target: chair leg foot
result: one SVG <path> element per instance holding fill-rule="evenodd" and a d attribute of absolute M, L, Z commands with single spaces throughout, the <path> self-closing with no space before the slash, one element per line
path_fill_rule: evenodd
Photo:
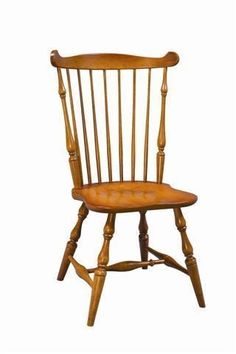
<path fill-rule="evenodd" d="M 140 232 L 139 237 L 139 241 L 141 257 L 141 261 L 147 261 L 148 259 L 148 252 L 147 248 L 149 243 L 148 229 L 148 225 L 146 219 L 146 212 L 141 212 L 140 213 L 139 232 Z M 142 269 L 146 269 L 148 268 L 147 266 L 143 266 Z"/>
<path fill-rule="evenodd" d="M 205 302 L 202 288 L 197 263 L 197 261 L 195 257 L 191 256 L 192 257 L 187 258 L 185 262 L 188 270 L 189 274 L 197 300 L 200 307 L 206 307 Z"/>
<path fill-rule="evenodd" d="M 64 278 L 67 272 L 70 262 L 68 259 L 68 256 L 73 256 L 77 247 L 77 242 L 79 239 L 81 234 L 81 230 L 82 224 L 84 220 L 87 216 L 88 214 L 88 210 L 84 203 L 83 203 L 80 208 L 78 214 L 78 220 L 70 235 L 70 239 L 67 243 L 62 260 L 57 278 L 57 280 L 61 281 L 65 279 Z"/>
<path fill-rule="evenodd" d="M 87 324 L 89 326 L 93 326 L 94 324 L 95 319 L 97 311 L 101 296 L 105 280 L 106 275 L 105 273 L 107 272 L 104 272 L 104 274 L 95 273 L 91 298 L 90 304 L 89 313 Z"/>
<path fill-rule="evenodd" d="M 190 242 L 186 233 L 186 222 L 183 216 L 182 212 L 180 208 L 175 208 L 174 211 L 175 217 L 175 221 L 177 228 L 179 231 L 181 235 L 182 243 L 182 250 L 186 258 L 185 262 L 193 287 L 198 303 L 200 307 L 205 307 L 205 302 L 201 284 L 196 258 L 193 255 L 193 248 Z"/>
<path fill-rule="evenodd" d="M 104 229 L 104 239 L 102 248 L 98 256 L 98 267 L 95 272 L 92 291 L 90 305 L 88 318 L 87 325 L 89 326 L 93 326 L 96 317 L 97 311 L 101 296 L 105 280 L 106 275 L 106 271 L 105 267 L 109 261 L 109 246 L 111 238 L 113 237 L 115 224 L 115 218 L 116 214 L 108 214 L 107 220 Z"/>

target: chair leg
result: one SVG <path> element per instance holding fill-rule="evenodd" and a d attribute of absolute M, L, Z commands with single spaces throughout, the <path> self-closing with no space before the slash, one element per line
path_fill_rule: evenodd
<path fill-rule="evenodd" d="M 95 272 L 92 291 L 90 305 L 87 326 L 93 326 L 95 319 L 100 299 L 104 284 L 106 275 L 106 271 L 105 267 L 109 261 L 109 247 L 110 241 L 114 234 L 115 218 L 116 214 L 108 214 L 107 220 L 104 229 L 104 239 L 102 248 L 98 256 L 98 266 Z"/>
<path fill-rule="evenodd" d="M 77 241 L 79 240 L 81 233 L 81 229 L 83 221 L 87 216 L 88 214 L 88 210 L 84 203 L 82 203 L 78 213 L 78 220 L 70 235 L 70 239 L 67 243 L 64 253 L 57 279 L 58 280 L 62 281 L 64 278 L 67 272 L 70 262 L 68 259 L 68 256 L 73 256 L 77 247 Z"/>
<path fill-rule="evenodd" d="M 205 307 L 205 303 L 199 273 L 196 259 L 193 255 L 193 248 L 187 236 L 186 231 L 186 223 L 181 210 L 180 208 L 174 208 L 175 220 L 176 225 L 181 235 L 182 243 L 182 250 L 186 258 L 185 262 L 186 264 L 191 281 L 200 307 Z"/>
<path fill-rule="evenodd" d="M 148 225 L 146 219 L 146 210 L 145 212 L 141 212 L 140 211 L 139 233 L 140 231 L 139 238 L 139 243 L 140 247 L 141 259 L 143 261 L 147 261 L 148 259 L 148 251 L 147 249 L 149 241 L 148 230 Z M 143 266 L 142 269 L 146 269 L 149 267 L 147 266 Z"/>

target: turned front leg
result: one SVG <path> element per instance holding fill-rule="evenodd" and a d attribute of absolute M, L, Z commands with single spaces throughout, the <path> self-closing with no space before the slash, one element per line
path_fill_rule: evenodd
<path fill-rule="evenodd" d="M 80 208 L 78 214 L 78 220 L 70 235 L 70 239 L 67 243 L 66 247 L 61 264 L 57 279 L 58 280 L 62 281 L 64 278 L 68 269 L 70 262 L 68 258 L 69 256 L 73 256 L 77 247 L 77 243 L 80 237 L 82 224 L 84 220 L 87 216 L 88 214 L 88 210 L 84 203 L 83 203 Z"/>
<path fill-rule="evenodd" d="M 145 212 L 141 212 L 140 211 L 139 233 L 140 231 L 139 238 L 139 243 L 140 247 L 141 259 L 143 261 L 147 261 L 148 259 L 148 250 L 147 250 L 149 239 L 148 232 L 148 225 L 146 219 L 146 210 Z M 142 269 L 146 269 L 148 268 L 147 266 L 143 266 Z"/>
<path fill-rule="evenodd" d="M 92 292 L 89 313 L 87 325 L 89 326 L 93 326 L 95 319 L 100 299 L 104 284 L 106 275 L 106 266 L 109 261 L 109 246 L 111 238 L 113 237 L 114 231 L 115 218 L 116 214 L 108 214 L 107 220 L 104 229 L 104 239 L 102 248 L 98 256 L 98 266 L 95 272 Z"/>
<path fill-rule="evenodd" d="M 179 231 L 181 235 L 182 243 L 182 250 L 186 258 L 185 262 L 187 267 L 189 276 L 190 276 L 193 287 L 200 307 L 205 307 L 204 295 L 203 294 L 200 278 L 196 259 L 193 255 L 193 248 L 187 236 L 186 231 L 186 222 L 183 216 L 182 212 L 180 208 L 175 208 L 174 211 L 175 217 L 175 221 L 177 228 Z"/>

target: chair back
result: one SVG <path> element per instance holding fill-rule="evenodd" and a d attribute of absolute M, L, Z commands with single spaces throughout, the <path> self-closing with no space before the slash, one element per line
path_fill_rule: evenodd
<path fill-rule="evenodd" d="M 164 57 L 154 58 L 120 54 L 90 54 L 67 57 L 61 57 L 55 49 L 51 54 L 51 64 L 57 68 L 59 89 L 64 116 L 66 136 L 66 143 L 74 186 L 75 188 L 79 188 L 86 184 L 119 181 L 154 180 L 158 183 L 162 183 L 165 157 L 164 149 L 166 144 L 165 123 L 165 111 L 167 91 L 167 68 L 176 65 L 180 59 L 175 52 L 168 52 Z M 156 164 L 155 173 L 151 167 Z M 154 69 L 163 69 L 160 76 L 160 70 Z"/>

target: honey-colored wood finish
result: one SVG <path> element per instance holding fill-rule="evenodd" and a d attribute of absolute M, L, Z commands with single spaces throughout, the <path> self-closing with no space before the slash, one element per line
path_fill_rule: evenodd
<path fill-rule="evenodd" d="M 181 235 L 182 243 L 182 250 L 186 258 L 185 262 L 187 267 L 190 278 L 200 307 L 205 307 L 205 302 L 202 289 L 196 258 L 193 255 L 193 248 L 187 236 L 186 231 L 186 223 L 181 210 L 180 208 L 174 208 L 174 212 L 176 225 Z"/>
<path fill-rule="evenodd" d="M 151 69 L 149 69 L 148 72 L 148 80 L 147 99 L 146 117 L 145 132 L 144 151 L 144 161 L 143 176 L 143 180 L 146 181 L 147 181 L 148 160 L 148 152 L 149 134 L 149 124 L 150 106 L 150 98 L 151 80 Z"/>
<path fill-rule="evenodd" d="M 83 99 L 83 94 L 81 80 L 80 70 L 77 70 L 78 81 L 79 91 L 80 104 L 81 112 L 82 123 L 83 131 L 84 144 L 85 154 L 86 163 L 87 173 L 88 183 L 90 183 L 92 182 L 91 177 L 91 172 L 90 157 L 88 141 L 87 131 L 85 115 Z"/>
<path fill-rule="evenodd" d="M 188 274 L 188 270 L 182 266 L 177 262 L 171 256 L 167 255 L 155 250 L 150 247 L 147 247 L 147 251 L 152 254 L 155 255 L 158 259 L 163 260 L 165 265 L 179 270 L 186 274 Z"/>
<path fill-rule="evenodd" d="M 110 241 L 113 236 L 115 224 L 115 220 L 116 214 L 108 214 L 107 221 L 104 228 L 104 238 L 103 245 L 98 257 L 98 267 L 95 273 L 93 284 L 93 288 L 91 296 L 90 308 L 89 310 L 88 323 L 87 321 L 88 326 L 93 326 L 99 303 L 106 276 L 106 267 L 109 261 L 109 247 Z"/>
<path fill-rule="evenodd" d="M 58 85 L 59 83 L 58 91 L 61 98 L 62 105 L 64 116 L 65 127 L 66 135 L 66 144 L 67 150 L 69 154 L 69 160 L 74 186 L 80 187 L 82 184 L 82 174 L 80 157 L 77 152 L 75 140 L 73 136 L 71 126 L 69 121 L 69 117 L 67 108 L 66 97 L 66 92 L 62 76 L 61 69 L 57 68 L 58 76 Z"/>
<path fill-rule="evenodd" d="M 73 265 L 78 276 L 84 280 L 92 287 L 93 287 L 93 282 L 89 275 L 89 273 L 87 269 L 82 265 L 77 262 L 70 254 L 68 257 L 69 260 L 72 264 Z"/>
<path fill-rule="evenodd" d="M 184 206 L 188 206 L 195 203 L 197 199 L 197 196 L 191 193 L 186 192 L 174 189 L 169 184 L 159 184 L 155 182 L 127 181 L 122 182 L 108 182 L 86 185 L 79 189 L 74 188 L 72 192 L 73 198 L 84 201 L 88 208 L 94 211 L 110 213 L 111 211 L 120 212 L 141 211 L 159 209 L 173 208 L 177 206 L 183 207 Z"/>
<path fill-rule="evenodd" d="M 101 182 L 101 171 L 100 154 L 99 143 L 98 139 L 97 122 L 96 114 L 95 101 L 94 90 L 93 81 L 93 77 L 92 70 L 89 70 L 90 78 L 91 95 L 92 103 L 93 118 L 94 136 L 95 147 L 96 157 L 97 174 L 98 182 Z"/>
<path fill-rule="evenodd" d="M 103 70 L 133 69 L 157 68 L 170 67 L 176 65 L 179 61 L 179 56 L 173 52 L 169 52 L 164 56 L 160 58 L 151 58 L 131 55 L 121 54 L 112 54 L 114 53 L 106 54 L 91 54 L 79 55 L 65 58 L 60 56 L 57 50 L 53 50 L 51 53 L 51 64 L 56 67 L 72 69 Z"/>
<path fill-rule="evenodd" d="M 157 58 L 144 57 L 122 54 L 86 54 L 68 57 L 61 57 L 55 49 L 51 54 L 51 64 L 57 68 L 59 93 L 61 100 L 64 118 L 66 137 L 66 146 L 69 156 L 69 162 L 73 182 L 72 195 L 74 199 L 82 202 L 78 216 L 78 220 L 72 232 L 66 247 L 58 275 L 58 280 L 63 280 L 71 262 L 79 278 L 89 285 L 92 289 L 87 326 L 93 326 L 96 316 L 107 272 L 112 271 L 129 271 L 140 268 L 144 269 L 158 264 L 162 264 L 180 271 L 190 277 L 200 307 L 204 307 L 205 303 L 196 259 L 193 255 L 193 249 L 186 233 L 186 224 L 181 208 L 194 204 L 197 200 L 197 196 L 191 193 L 173 188 L 169 184 L 163 183 L 166 139 L 166 105 L 168 88 L 167 83 L 167 69 L 177 64 L 179 60 L 178 54 L 169 51 L 165 56 Z M 148 210 L 173 209 L 177 228 L 180 232 L 186 268 L 181 265 L 172 257 L 164 253 L 157 251 L 149 246 L 148 226 L 146 217 Z M 114 234 L 116 214 L 125 212 L 139 212 L 139 242 L 141 257 L 141 261 L 125 261 L 109 264 L 109 252 L 110 242 Z M 89 210 L 102 213 L 107 213 L 107 220 L 104 227 L 103 244 L 97 260 L 97 267 L 89 268 L 77 262 L 74 255 L 81 232 L 82 223 L 88 214 Z M 155 142 L 157 149 L 153 153 L 156 158 L 156 167 L 149 160 L 150 150 L 151 106 L 155 98 L 151 94 L 155 76 L 151 73 L 157 68 L 161 73 L 160 93 L 161 97 L 159 127 Z M 138 104 L 140 99 L 138 93 L 138 71 L 146 69 L 147 79 L 146 93 L 143 99 L 145 103 L 143 142 L 138 139 Z M 123 70 L 130 70 L 132 74 L 132 97 L 130 117 L 123 117 L 124 95 Z M 101 70 L 102 76 L 103 103 L 104 115 L 99 112 L 95 81 L 96 77 L 93 70 Z M 110 70 L 115 70 L 116 92 L 111 92 L 108 75 Z M 117 109 L 116 114 L 111 110 L 109 99 L 110 95 L 116 95 Z M 125 141 L 125 132 L 127 119 L 129 119 L 131 128 L 130 141 Z M 89 93 L 85 94 L 86 86 L 83 81 L 81 70 L 88 74 Z M 104 131 L 102 137 L 99 129 L 99 123 L 102 118 L 104 123 Z M 156 177 L 154 181 L 149 178 L 149 169 L 154 171 Z M 113 129 L 117 129 L 117 141 L 113 142 L 112 135 Z M 91 110 L 86 109 L 86 97 L 90 97 Z M 106 152 L 102 155 L 101 141 L 105 142 Z M 141 180 L 137 178 L 139 165 L 142 169 Z M 118 173 L 114 170 L 115 166 L 115 158 L 118 158 Z M 143 146 L 142 159 L 138 153 L 139 146 Z M 158 258 L 154 260 L 148 258 L 149 253 Z M 113 149 L 115 143 L 117 147 L 116 157 Z M 76 89 L 73 84 L 73 77 L 76 77 Z M 124 159 L 125 155 L 129 156 L 130 160 Z M 108 180 L 104 180 L 104 175 L 108 175 Z M 89 141 L 93 141 L 94 149 L 91 145 Z M 117 181 L 114 176 L 120 175 Z M 127 170 L 129 175 L 125 178 Z M 81 122 L 77 126 L 79 118 Z"/>
<path fill-rule="evenodd" d="M 143 269 L 147 269 L 148 266 L 153 266 L 157 264 L 161 264 L 165 263 L 165 261 L 161 259 L 162 260 L 158 260 L 140 261 L 126 261 L 117 263 L 107 266 L 105 266 L 106 271 L 119 271 L 117 272 L 124 271 L 129 271 L 140 268 L 141 266 Z M 89 269 L 86 269 L 88 273 L 92 273 L 96 271 L 99 268 L 93 268 Z"/>
<path fill-rule="evenodd" d="M 108 170 L 109 180 L 111 183 L 112 179 L 112 165 L 111 146 L 110 136 L 109 117 L 108 105 L 107 88 L 107 83 L 106 74 L 106 70 L 103 70 L 104 88 L 105 107 L 105 115 L 106 129 L 106 133 L 107 151 L 107 158 Z"/>
<path fill-rule="evenodd" d="M 145 212 L 141 212 L 140 211 L 139 233 L 140 231 L 139 238 L 140 250 L 141 256 L 141 260 L 145 262 L 148 258 L 148 249 L 149 237 L 147 231 L 148 233 L 148 226 L 146 218 L 146 210 Z M 144 265 L 142 268 L 147 270 L 147 266 Z"/>
<path fill-rule="evenodd" d="M 164 167 L 165 156 L 164 149 L 166 144 L 165 123 L 165 109 L 167 90 L 168 92 L 167 83 L 167 68 L 164 68 L 163 73 L 163 79 L 161 89 L 162 100 L 161 107 L 161 115 L 159 131 L 158 137 L 158 141 L 157 146 L 158 144 L 157 163 L 157 181 L 158 183 L 162 183 Z"/>
<path fill-rule="evenodd" d="M 69 256 L 73 256 L 77 247 L 77 243 L 81 235 L 81 232 L 82 224 L 84 220 L 87 216 L 89 211 L 88 210 L 84 203 L 83 202 L 79 210 L 78 216 L 78 220 L 75 226 L 71 232 L 70 239 L 67 244 L 61 264 L 57 279 L 58 280 L 63 280 L 65 276 L 69 266 L 70 262 L 68 258 Z"/>
<path fill-rule="evenodd" d="M 121 74 L 119 69 L 118 71 L 118 121 L 119 139 L 119 165 L 120 181 L 123 181 L 123 137 L 122 120 L 122 112 L 121 93 Z"/>
<path fill-rule="evenodd" d="M 135 134 L 136 126 L 136 69 L 133 69 L 133 94 L 132 113 L 132 129 L 131 148 L 131 181 L 134 181 L 135 179 L 135 173 L 136 147 L 136 138 Z"/>

